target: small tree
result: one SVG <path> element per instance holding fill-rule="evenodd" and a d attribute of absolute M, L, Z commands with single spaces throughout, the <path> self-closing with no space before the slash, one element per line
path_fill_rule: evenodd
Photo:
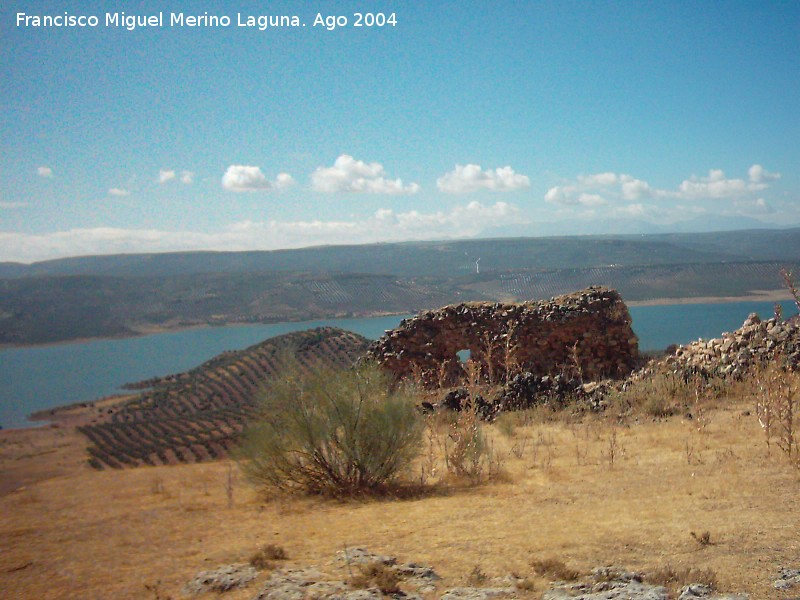
<path fill-rule="evenodd" d="M 300 376 L 298 369 L 290 369 L 286 375 L 275 379 L 263 394 L 261 417 L 246 429 L 239 453 L 243 470 L 250 480 L 267 488 L 337 496 L 381 493 L 395 484 L 420 451 L 424 424 L 415 407 L 414 398 L 407 388 L 393 386 L 389 377 L 378 365 L 366 363 L 349 370 L 320 370 Z"/>

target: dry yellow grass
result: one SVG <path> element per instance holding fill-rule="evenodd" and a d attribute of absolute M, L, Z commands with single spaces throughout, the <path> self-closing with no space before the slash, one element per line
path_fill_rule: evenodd
<path fill-rule="evenodd" d="M 233 562 L 244 562 L 262 546 L 271 542 L 286 549 L 291 566 L 312 564 L 329 568 L 336 551 L 356 545 L 432 566 L 445 578 L 441 585 L 463 585 L 476 566 L 491 578 L 512 572 L 529 578 L 536 588 L 528 597 L 538 598 L 546 582 L 534 575 L 530 561 L 555 558 L 584 573 L 596 565 L 621 565 L 631 569 L 652 570 L 668 565 L 715 570 L 722 589 L 749 593 L 754 600 L 781 598 L 770 586 L 779 566 L 800 567 L 800 474 L 776 454 L 767 458 L 763 435 L 749 404 L 720 404 L 708 413 L 704 432 L 698 431 L 697 422 L 674 417 L 669 420 L 619 426 L 593 416 L 576 423 L 558 422 L 489 428 L 497 452 L 504 457 L 505 478 L 476 488 L 451 488 L 424 498 L 340 503 L 310 499 L 260 500 L 235 470 L 233 507 L 229 507 L 226 487 L 228 463 L 96 472 L 85 466 L 82 438 L 72 430 L 47 428 L 24 432 L 0 432 L 0 476 L 5 490 L 0 498 L 0 589 L 4 598 L 156 598 L 155 585 L 161 598 L 183 598 L 182 586 L 198 572 Z M 234 600 L 253 597 L 264 574 L 251 587 L 224 595 Z M 691 536 L 709 532 L 710 544 L 703 545 Z M 443 468 L 440 455 L 431 457 Z"/>

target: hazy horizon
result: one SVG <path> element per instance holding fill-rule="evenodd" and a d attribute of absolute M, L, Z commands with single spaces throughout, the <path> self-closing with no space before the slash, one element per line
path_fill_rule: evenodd
<path fill-rule="evenodd" d="M 0 260 L 0 264 L 18 264 L 27 266 L 57 260 L 64 260 L 111 256 L 125 256 L 170 254 L 271 252 L 357 246 L 367 246 L 393 244 L 430 244 L 458 242 L 499 241 L 521 239 L 539 239 L 556 238 L 560 239 L 579 238 L 605 238 L 622 239 L 630 237 L 643 238 L 651 236 L 694 234 L 732 233 L 739 232 L 766 230 L 778 232 L 800 228 L 797 224 L 782 226 L 769 226 L 765 223 L 762 227 L 722 228 L 706 230 L 698 230 L 689 227 L 686 231 L 666 228 L 658 231 L 631 231 L 615 233 L 567 233 L 559 231 L 540 235 L 517 235 L 513 233 L 493 235 L 483 235 L 464 237 L 412 239 L 383 241 L 343 241 L 336 243 L 312 243 L 290 247 L 241 249 L 240 250 L 205 248 L 200 247 L 196 248 L 169 250 L 110 251 L 87 254 L 61 255 L 30 261 Z"/>

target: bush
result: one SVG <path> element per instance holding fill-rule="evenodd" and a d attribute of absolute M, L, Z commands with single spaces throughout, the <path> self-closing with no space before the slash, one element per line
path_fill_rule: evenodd
<path fill-rule="evenodd" d="M 264 546 L 250 557 L 249 562 L 250 565 L 259 570 L 270 569 L 274 567 L 273 561 L 287 559 L 287 555 L 285 551 L 282 547 L 273 544 L 269 544 Z"/>
<path fill-rule="evenodd" d="M 401 592 L 399 585 L 402 580 L 396 569 L 379 561 L 374 561 L 359 566 L 359 573 L 352 576 L 350 580 L 350 585 L 357 589 L 367 589 L 371 587 L 377 588 L 382 594 L 387 595 L 397 594 Z"/>
<path fill-rule="evenodd" d="M 406 388 L 393 387 L 387 374 L 378 365 L 366 363 L 349 370 L 321 370 L 300 375 L 297 369 L 291 369 L 283 376 L 273 381 L 263 395 L 262 416 L 245 430 L 239 454 L 244 472 L 254 483 L 273 489 L 339 496 L 382 493 L 395 485 L 421 449 L 423 423 L 415 407 L 413 398 Z"/>
<path fill-rule="evenodd" d="M 548 577 L 556 580 L 569 581 L 576 581 L 580 576 L 580 572 L 567 566 L 564 561 L 557 558 L 551 557 L 552 558 L 536 559 L 530 562 L 535 574 L 544 577 Z"/>
<path fill-rule="evenodd" d="M 451 415 L 444 446 L 446 467 L 449 473 L 460 479 L 467 479 L 473 484 L 481 484 L 485 474 L 487 479 L 498 479 L 503 473 L 503 457 L 494 451 L 494 443 L 486 437 L 479 411 L 479 407 L 471 402 L 467 402 L 462 410 Z"/>
<path fill-rule="evenodd" d="M 718 585 L 716 573 L 710 569 L 703 569 L 687 567 L 681 568 L 676 568 L 668 564 L 651 572 L 645 576 L 645 581 L 650 584 L 663 586 L 676 591 L 684 586 L 692 584 L 700 584 L 705 585 L 713 589 L 717 589 Z"/>
<path fill-rule="evenodd" d="M 650 375 L 633 383 L 623 391 L 617 394 L 614 399 L 617 409 L 623 414 L 631 412 L 645 415 L 656 418 L 665 418 L 678 414 L 689 406 L 695 399 L 694 393 L 689 385 L 677 374 L 668 372 L 655 372 Z"/>

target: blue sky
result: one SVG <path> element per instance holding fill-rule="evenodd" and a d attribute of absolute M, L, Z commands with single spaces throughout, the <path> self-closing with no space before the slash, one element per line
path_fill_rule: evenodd
<path fill-rule="evenodd" d="M 69 255 L 204 249 L 237 250 L 487 235 L 632 230 L 651 224 L 668 229 L 688 220 L 705 220 L 710 228 L 736 217 L 743 223 L 800 224 L 800 2 L 405 2 L 167 2 L 11 2 L 0 8 L 0 55 L 2 63 L 0 134 L 0 260 L 31 261 Z M 98 16 L 96 27 L 24 27 L 17 13 L 33 16 Z M 305 27 L 238 27 L 239 13 L 244 21 L 251 15 L 297 15 Z M 230 17 L 229 27 L 170 27 L 171 13 Z M 108 11 L 137 16 L 164 14 L 163 27 L 105 26 Z M 396 25 L 354 28 L 355 11 L 395 14 Z M 346 16 L 349 24 L 330 31 L 313 23 L 317 14 Z"/>

